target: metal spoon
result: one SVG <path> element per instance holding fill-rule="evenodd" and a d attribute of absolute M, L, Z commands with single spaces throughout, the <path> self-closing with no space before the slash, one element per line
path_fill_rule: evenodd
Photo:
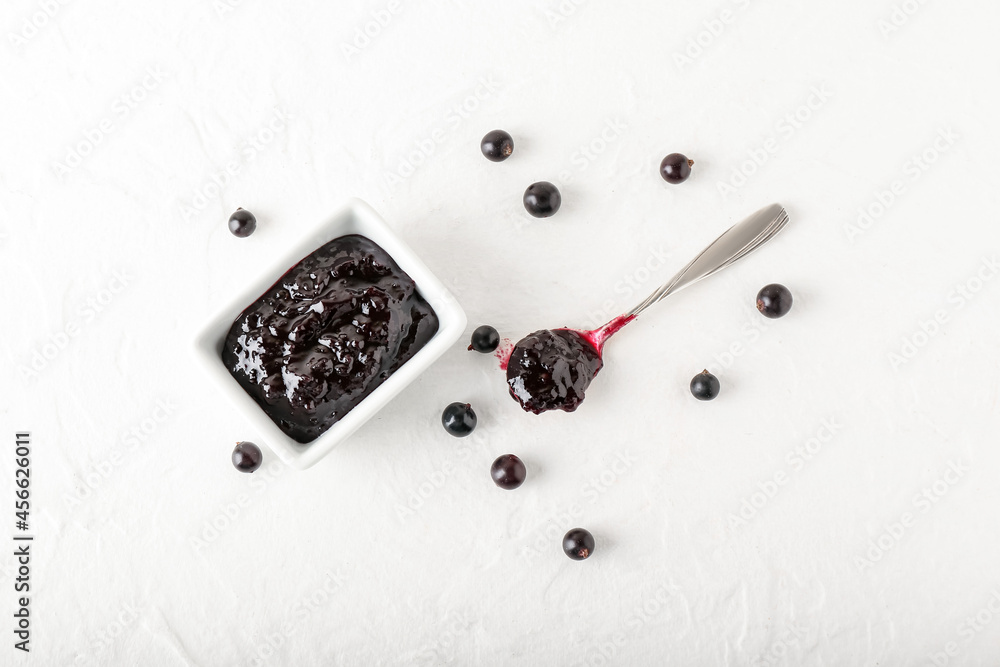
<path fill-rule="evenodd" d="M 789 219 L 783 207 L 777 203 L 760 210 L 727 230 L 668 281 L 653 292 L 633 309 L 595 330 L 558 329 L 535 332 L 518 342 L 501 365 L 507 372 L 507 381 L 511 394 L 525 410 L 538 413 L 553 409 L 572 411 L 582 402 L 586 388 L 603 365 L 601 357 L 604 345 L 611 336 L 655 303 L 725 268 L 760 247 L 783 229 Z"/>
<path fill-rule="evenodd" d="M 789 219 L 785 209 L 776 203 L 758 211 L 726 231 L 667 282 L 625 315 L 629 318 L 634 318 L 650 306 L 686 287 L 725 268 L 760 247 L 783 229 Z"/>

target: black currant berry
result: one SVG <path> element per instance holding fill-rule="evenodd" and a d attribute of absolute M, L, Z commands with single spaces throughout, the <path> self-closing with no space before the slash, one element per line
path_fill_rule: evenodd
<path fill-rule="evenodd" d="M 484 136 L 481 143 L 481 149 L 484 156 L 489 160 L 495 162 L 500 162 L 505 160 L 512 155 L 514 147 L 513 139 L 510 134 L 502 130 L 494 130 Z"/>
<path fill-rule="evenodd" d="M 503 489 L 510 490 L 518 488 L 525 481 L 526 475 L 526 469 L 522 461 L 515 455 L 509 454 L 498 457 L 493 463 L 491 467 L 491 475 L 493 480 L 497 486 Z"/>
<path fill-rule="evenodd" d="M 228 222 L 229 229 L 233 235 L 242 238 L 248 237 L 255 231 L 257 222 L 255 216 L 251 213 L 241 208 L 233 213 Z"/>
<path fill-rule="evenodd" d="M 595 540 L 590 532 L 581 528 L 574 528 L 567 532 L 563 539 L 563 549 L 567 556 L 574 560 L 585 560 L 593 554 L 595 547 Z"/>
<path fill-rule="evenodd" d="M 561 205 L 561 195 L 557 187 L 550 182 L 542 181 L 530 185 L 524 193 L 523 202 L 528 213 L 535 217 L 544 218 L 554 215 L 559 209 Z"/>
<path fill-rule="evenodd" d="M 760 290 L 756 299 L 756 305 L 758 310 L 764 315 L 769 318 L 779 318 L 787 314 L 790 310 L 792 306 L 793 300 L 791 292 L 785 287 L 779 284 L 769 284 Z"/>
<path fill-rule="evenodd" d="M 257 470 L 261 465 L 263 458 L 260 448 L 252 442 L 238 442 L 232 453 L 232 463 L 240 472 L 251 473 Z"/>
<path fill-rule="evenodd" d="M 711 400 L 718 396 L 721 386 L 718 378 L 706 370 L 695 376 L 690 383 L 690 390 L 693 396 L 698 399 L 704 401 Z"/>
<path fill-rule="evenodd" d="M 673 153 L 666 156 L 662 161 L 660 165 L 660 173 L 663 179 L 669 183 L 676 184 L 684 182 L 691 175 L 691 168 L 694 164 L 693 160 L 689 160 L 685 155 L 678 153 Z"/>
<path fill-rule="evenodd" d="M 464 437 L 472 433 L 477 424 L 477 418 L 475 413 L 470 404 L 464 403 L 456 402 L 447 406 L 442 414 L 442 423 L 446 431 L 456 437 Z"/>
<path fill-rule="evenodd" d="M 471 339 L 471 343 L 468 349 L 487 354 L 493 352 L 499 346 L 500 338 L 496 329 L 488 325 L 484 325 L 477 328 L 473 333 Z"/>

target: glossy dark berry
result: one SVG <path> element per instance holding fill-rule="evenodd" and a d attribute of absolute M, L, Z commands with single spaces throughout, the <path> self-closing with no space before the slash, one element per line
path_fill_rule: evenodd
<path fill-rule="evenodd" d="M 468 349 L 487 354 L 493 352 L 499 346 L 500 338 L 496 329 L 488 325 L 484 325 L 477 328 L 473 333 L 471 339 L 471 343 Z"/>
<path fill-rule="evenodd" d="M 563 539 L 563 549 L 567 556 L 574 560 L 585 560 L 593 554 L 595 547 L 595 540 L 590 532 L 581 528 L 574 528 L 567 532 Z"/>
<path fill-rule="evenodd" d="M 509 454 L 498 457 L 493 463 L 491 467 L 491 475 L 493 480 L 497 486 L 503 489 L 510 490 L 518 488 L 525 481 L 526 475 L 526 469 L 522 461 L 515 455 Z"/>
<path fill-rule="evenodd" d="M 481 149 L 484 156 L 489 160 L 495 162 L 500 162 L 505 160 L 513 154 L 514 144 L 511 135 L 505 131 L 501 130 L 494 130 L 484 136 L 481 143 Z"/>
<path fill-rule="evenodd" d="M 232 463 L 240 472 L 251 473 L 257 470 L 261 465 L 263 458 L 260 448 L 252 442 L 238 442 L 232 453 Z"/>
<path fill-rule="evenodd" d="M 669 183 L 676 184 L 684 182 L 691 175 L 691 168 L 694 164 L 693 160 L 689 160 L 685 155 L 678 153 L 673 153 L 666 156 L 662 161 L 660 165 L 660 173 L 663 179 Z"/>
<path fill-rule="evenodd" d="M 442 423 L 445 429 L 452 435 L 456 437 L 464 437 L 472 433 L 477 424 L 477 418 L 475 413 L 470 404 L 464 403 L 456 402 L 447 406 L 442 414 Z"/>
<path fill-rule="evenodd" d="M 695 398 L 705 401 L 714 399 L 720 392 L 721 386 L 718 378 L 706 370 L 695 376 L 690 383 L 690 391 Z"/>
<path fill-rule="evenodd" d="M 242 238 L 248 237 L 255 231 L 257 222 L 255 217 L 252 213 L 240 208 L 230 216 L 228 224 L 230 230 L 233 235 Z"/>
<path fill-rule="evenodd" d="M 756 303 L 757 309 L 764 315 L 769 318 L 780 318 L 789 312 L 792 306 L 793 300 L 791 292 L 785 287 L 779 284 L 769 284 L 760 290 L 757 296 Z"/>
<path fill-rule="evenodd" d="M 559 209 L 561 205 L 561 195 L 557 187 L 550 182 L 542 181 L 530 185 L 524 193 L 523 202 L 528 213 L 535 217 L 544 218 L 554 215 Z"/>

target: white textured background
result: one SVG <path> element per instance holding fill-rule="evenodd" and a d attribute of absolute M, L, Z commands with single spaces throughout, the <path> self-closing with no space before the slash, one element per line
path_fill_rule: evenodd
<path fill-rule="evenodd" d="M 33 432 L 33 651 L 29 658 L 12 649 L 13 548 L 0 548 L 1 664 L 76 665 L 1000 665 L 998 270 L 998 4 L 987 0 L 794 2 L 790 0 L 483 2 L 188 0 L 169 2 L 6 0 L 1 13 L 0 274 L 3 286 L 1 511 L 4 534 L 11 533 L 14 430 Z M 627 309 L 730 224 L 773 200 L 785 204 L 793 222 L 761 253 L 652 310 L 608 346 L 609 362 L 579 413 L 534 417 L 518 410 L 491 359 L 456 348 L 345 445 L 306 473 L 285 470 L 273 457 L 253 477 L 235 473 L 228 459 L 234 441 L 256 437 L 192 367 L 194 333 L 243 283 L 352 195 L 370 201 L 456 293 L 474 326 L 489 322 L 513 339 L 540 327 L 590 324 Z M 564 207 L 552 220 L 534 221 L 520 207 L 524 187 L 543 178 L 561 183 Z M 474 437 L 457 441 L 440 429 L 439 411 L 452 400 L 472 401 L 481 419 Z M 789 285 L 797 301 L 785 320 L 765 320 L 752 307 L 755 292 L 769 281 Z M 519 491 L 502 493 L 488 479 L 489 462 L 510 451 L 526 460 L 530 479 Z M 516 155 L 498 166 L 478 154 L 481 135 L 499 126 L 515 135 Z M 596 534 L 597 554 L 580 564 L 562 555 L 559 537 L 576 524 Z M 697 160 L 690 182 L 670 187 L 656 174 L 659 159 L 675 150 Z M 720 376 L 723 394 L 711 404 L 694 401 L 686 385 L 706 365 Z M 256 212 L 260 228 L 248 241 L 231 237 L 224 223 L 238 205 Z"/>

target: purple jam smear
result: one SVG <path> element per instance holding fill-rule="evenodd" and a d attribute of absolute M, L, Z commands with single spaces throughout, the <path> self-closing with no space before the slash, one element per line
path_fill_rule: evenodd
<path fill-rule="evenodd" d="M 335 424 L 431 340 L 439 326 L 437 315 L 417 290 L 414 282 L 379 245 L 361 235 L 347 235 L 330 241 L 294 266 L 236 319 L 225 340 L 222 360 L 233 376 L 283 432 L 300 443 L 310 443 Z"/>
<path fill-rule="evenodd" d="M 600 352 L 579 332 L 567 329 L 537 331 L 525 337 L 516 344 L 507 363 L 507 381 L 511 395 L 524 410 L 537 414 L 551 410 L 575 411 L 585 397 L 585 391 L 603 366 Z"/>

